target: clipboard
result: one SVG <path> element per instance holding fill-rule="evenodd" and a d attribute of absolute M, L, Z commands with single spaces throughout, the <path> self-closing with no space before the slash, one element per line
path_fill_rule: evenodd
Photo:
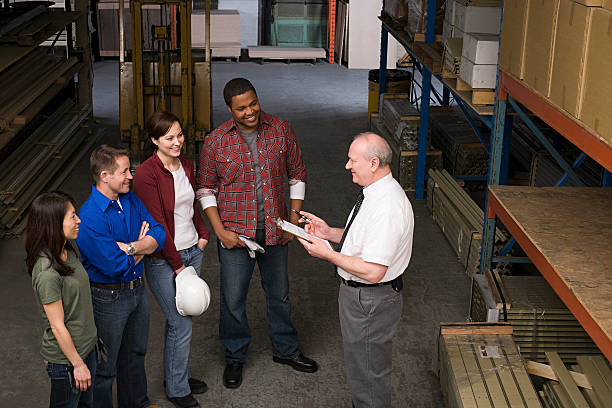
<path fill-rule="evenodd" d="M 323 241 L 330 250 L 334 250 L 329 242 L 330 241 L 315 236 L 308 233 L 302 228 L 280 218 L 276 218 L 275 221 L 277 226 L 284 231 L 288 232 L 296 236 L 304 239 L 312 243 L 314 239 L 318 240 Z"/>

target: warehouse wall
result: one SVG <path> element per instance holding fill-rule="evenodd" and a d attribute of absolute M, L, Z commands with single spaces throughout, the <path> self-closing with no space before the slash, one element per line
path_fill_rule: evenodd
<path fill-rule="evenodd" d="M 218 0 L 218 9 L 234 9 L 239 11 L 241 23 L 241 47 L 245 48 L 249 46 L 258 46 L 259 20 L 259 1 L 253 0 Z"/>

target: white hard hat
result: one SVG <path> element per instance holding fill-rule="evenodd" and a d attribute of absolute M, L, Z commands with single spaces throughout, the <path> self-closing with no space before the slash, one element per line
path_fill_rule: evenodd
<path fill-rule="evenodd" d="M 176 305 L 178 313 L 184 316 L 198 316 L 208 309 L 210 302 L 210 290 L 206 282 L 197 275 L 195 269 L 191 266 L 184 268 L 175 278 L 176 288 Z"/>

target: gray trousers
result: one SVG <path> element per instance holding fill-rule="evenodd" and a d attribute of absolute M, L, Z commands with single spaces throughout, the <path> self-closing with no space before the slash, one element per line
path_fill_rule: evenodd
<path fill-rule="evenodd" d="M 382 408 L 391 406 L 392 339 L 397 329 L 402 311 L 403 300 L 401 294 L 394 291 L 390 285 L 379 287 L 349 287 L 341 282 L 339 293 L 339 315 L 343 340 L 346 373 L 353 403 L 356 408 Z"/>

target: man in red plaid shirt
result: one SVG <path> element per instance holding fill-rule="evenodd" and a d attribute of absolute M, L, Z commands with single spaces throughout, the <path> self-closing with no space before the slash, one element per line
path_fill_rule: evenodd
<path fill-rule="evenodd" d="M 298 142 L 289 124 L 284 120 L 261 111 L 256 91 L 251 83 L 243 78 L 234 78 L 224 87 L 224 98 L 232 118 L 208 134 L 201 152 L 197 196 L 217 235 L 221 282 L 220 339 L 226 350 L 226 365 L 223 376 L 224 385 L 228 388 L 238 388 L 242 381 L 242 370 L 251 336 L 245 309 L 248 289 L 256 260 L 260 269 L 262 285 L 266 294 L 269 328 L 273 349 L 273 361 L 286 364 L 299 371 L 311 373 L 318 370 L 317 363 L 303 355 L 299 350 L 297 333 L 291 321 L 287 270 L 288 244 L 294 237 L 276 227 L 275 218 L 287 219 L 288 213 L 285 202 L 285 176 L 289 184 L 291 208 L 300 212 L 305 193 L 306 172 Z M 246 243 L 250 239 L 260 245 L 264 252 L 249 250 Z M 288 217 L 292 223 L 297 224 L 299 216 L 292 211 Z"/>

